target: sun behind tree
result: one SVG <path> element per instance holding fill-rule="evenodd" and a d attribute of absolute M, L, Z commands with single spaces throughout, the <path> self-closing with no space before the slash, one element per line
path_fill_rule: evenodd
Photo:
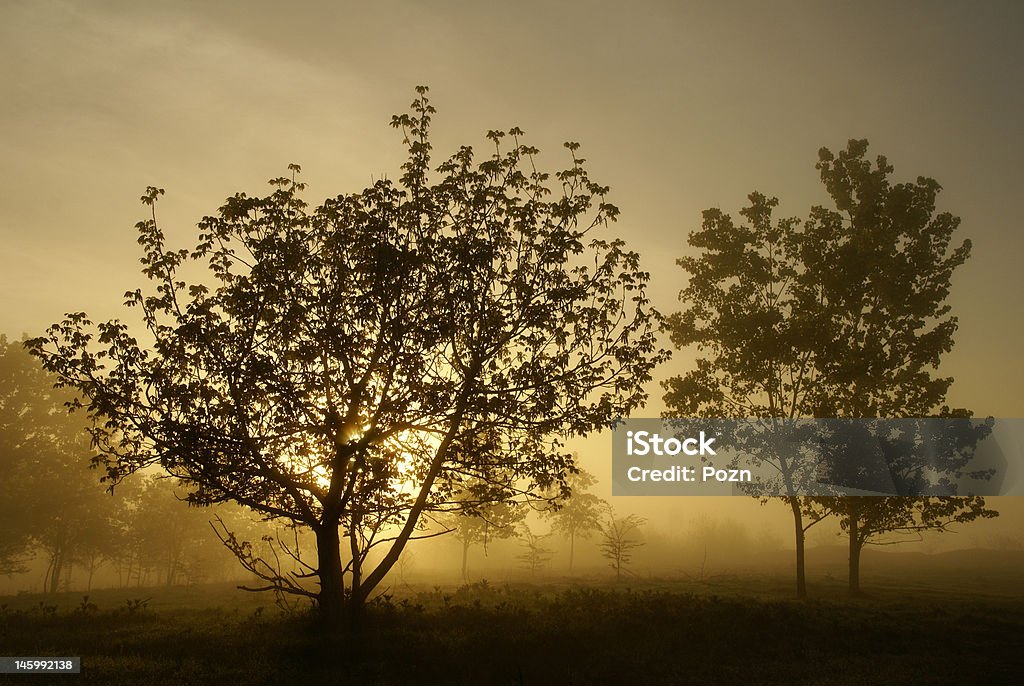
<path fill-rule="evenodd" d="M 298 167 L 272 182 L 273 192 L 261 198 L 238 193 L 201 223 L 193 249 L 168 248 L 154 209 L 163 190 L 151 187 L 142 199 L 154 212 L 137 227 L 150 289 L 127 292 L 126 305 L 141 312 L 152 345 L 143 345 L 120 320 L 93 325 L 84 313 L 72 314 L 28 345 L 50 370 L 79 392 L 110 480 L 153 464 L 182 479 L 196 505 L 234 500 L 264 515 L 310 528 L 316 534 L 318 591 L 285 585 L 285 591 L 315 597 L 325 621 L 338 623 L 346 597 L 354 617 L 420 529 L 423 513 L 445 509 L 469 479 L 485 479 L 497 485 L 495 499 L 540 498 L 564 481 L 574 463 L 561 441 L 607 427 L 642 404 L 653 367 L 668 356 L 655 342 L 661 318 L 646 299 L 648 275 L 622 241 L 603 236 L 619 210 L 604 199 L 609 189 L 591 180 L 575 143 L 567 143 L 570 166 L 553 177 L 535 168 L 536 149 L 521 143 L 522 130 L 488 132 L 494 151 L 481 159 L 466 145 L 432 170 L 429 129 L 434 110 L 421 86 L 410 111 L 391 120 L 403 134 L 409 155 L 397 184 L 385 179 L 358 193 L 336 195 L 311 210 L 303 199 Z M 195 264 L 207 268 L 207 282 L 185 283 Z M 412 477 L 415 489 L 396 488 L 396 482 Z"/>

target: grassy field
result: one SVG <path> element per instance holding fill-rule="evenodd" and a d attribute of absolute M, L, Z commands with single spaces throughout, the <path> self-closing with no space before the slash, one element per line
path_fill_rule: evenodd
<path fill-rule="evenodd" d="M 58 596 L 19 595 L 0 599 L 0 655 L 82 656 L 82 674 L 75 676 L 0 676 L 7 683 L 146 684 L 574 684 L 1020 684 L 1024 657 L 1024 599 L 1015 584 L 995 586 L 979 579 L 947 579 L 945 592 L 930 577 L 927 584 L 875 580 L 876 586 L 862 599 L 844 600 L 840 581 L 816 583 L 816 597 L 803 603 L 790 598 L 788 579 L 771 576 L 721 576 L 703 581 L 646 580 L 620 585 L 582 585 L 556 581 L 538 585 L 478 583 L 460 587 L 405 586 L 371 607 L 362 632 L 323 636 L 304 612 L 282 613 L 267 596 L 247 594 L 225 585 L 99 591 L 84 602 L 81 594 Z"/>

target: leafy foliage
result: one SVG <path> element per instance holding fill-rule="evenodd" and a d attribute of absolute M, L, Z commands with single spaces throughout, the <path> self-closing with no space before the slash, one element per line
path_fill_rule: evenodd
<path fill-rule="evenodd" d="M 622 241 L 598 236 L 619 213 L 605 198 L 609 189 L 591 180 L 575 143 L 568 143 L 572 165 L 552 177 L 535 167 L 536 149 L 523 143 L 521 129 L 488 132 L 494 153 L 480 157 L 464 145 L 433 170 L 429 132 L 434 109 L 421 86 L 409 112 L 391 120 L 402 131 L 409 155 L 398 183 L 383 179 L 359 193 L 336 195 L 309 209 L 295 164 L 266 197 L 237 194 L 199 224 L 199 238 L 192 249 L 171 249 L 154 211 L 163 190 L 151 186 L 141 200 L 154 210 L 137 227 L 149 289 L 126 292 L 125 305 L 140 312 L 146 328 L 145 344 L 119 319 L 94 325 L 84 313 L 73 313 L 28 346 L 64 384 L 76 388 L 92 422 L 97 458 L 113 481 L 155 464 L 184 481 L 195 504 L 236 501 L 268 517 L 281 518 L 311 528 L 318 536 L 322 610 L 334 615 L 341 599 L 339 526 L 350 540 L 352 600 L 362 602 L 396 561 L 426 512 L 445 508 L 468 479 L 483 479 L 501 488 L 503 500 L 560 486 L 574 465 L 561 439 L 598 430 L 642 404 L 652 368 L 668 356 L 654 342 L 661 320 L 646 298 L 648 275 Z M 379 565 L 364 575 L 367 553 L 376 545 L 387 546 Z M 207 279 L 188 283 L 184 278 L 204 266 Z"/>
<path fill-rule="evenodd" d="M 72 398 L 67 392 L 53 389 L 54 379 L 19 344 L 0 336 L 0 471 L 3 475 L 0 485 L 0 552 L 0 573 L 8 574 L 24 571 L 24 562 L 34 549 L 41 548 L 49 562 L 45 586 L 52 592 L 60 588 L 74 563 L 79 562 L 92 568 L 99 558 L 110 555 L 115 536 L 116 500 L 105 494 L 95 473 L 88 469 L 90 451 L 88 437 L 81 422 L 67 414 L 64 404 Z"/>
<path fill-rule="evenodd" d="M 970 242 L 952 243 L 960 219 L 948 213 L 935 212 L 940 185 L 922 176 L 914 183 L 892 183 L 893 168 L 883 155 L 872 161 L 867 157 L 868 141 L 852 139 L 838 155 L 822 147 L 816 167 L 834 207 L 814 206 L 807 220 L 772 218 L 779 201 L 753 192 L 739 224 L 719 209 L 705 210 L 701 229 L 691 234 L 690 243 L 700 254 L 677 260 L 691 277 L 679 298 L 686 308 L 669 319 L 675 345 L 695 347 L 700 355 L 693 370 L 667 381 L 665 400 L 671 410 L 683 417 L 770 418 L 776 426 L 799 417 L 917 417 L 958 414 L 943 404 L 952 379 L 936 374 L 942 354 L 951 349 L 957 324 L 946 302 L 952 273 L 969 256 Z M 804 595 L 803 532 L 822 515 L 812 504 L 789 496 L 797 535 L 797 592 Z M 783 453 L 756 450 L 752 455 L 775 466 L 787 486 L 794 480 L 793 464 Z M 905 517 L 921 506 L 903 497 L 885 508 L 903 507 Z"/>

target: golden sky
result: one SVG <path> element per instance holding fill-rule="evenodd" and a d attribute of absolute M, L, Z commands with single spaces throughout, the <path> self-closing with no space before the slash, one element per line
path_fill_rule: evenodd
<path fill-rule="evenodd" d="M 399 136 L 386 124 L 411 101 L 415 84 L 428 84 L 437 109 L 433 141 L 440 156 L 462 143 L 483 145 L 486 130 L 520 125 L 542 152 L 542 164 L 552 172 L 568 163 L 561 141 L 580 140 L 595 179 L 612 186 L 612 200 L 624 211 L 615 230 L 643 255 L 660 309 L 672 311 L 684 277 L 674 263 L 707 206 L 736 212 L 752 189 L 780 197 L 783 213 L 804 216 L 811 204 L 826 201 L 814 167 L 819 147 L 841 148 L 849 138 L 869 138 L 873 153 L 887 154 L 901 180 L 931 175 L 946 187 L 939 206 L 964 218 L 960 235 L 974 242 L 973 258 L 955 276 L 952 302 L 962 324 L 943 370 L 957 377 L 949 401 L 984 415 L 1024 417 L 1024 366 L 1020 357 L 1024 304 L 1021 161 L 1024 157 L 1024 93 L 1018 84 L 1024 61 L 1024 4 L 988 2 L 579 2 L 132 2 L 0 0 L 0 239 L 0 333 L 36 335 L 67 311 L 85 310 L 98 319 L 120 315 L 121 293 L 140 284 L 134 223 L 145 216 L 138 199 L 148 184 L 167 188 L 159 216 L 172 243 L 191 246 L 194 222 L 236 191 L 259 193 L 292 162 L 302 164 L 310 201 L 359 189 L 386 174 L 396 178 L 404 154 Z M 585 463 L 608 485 L 610 441 L 601 435 L 577 444 Z M 716 507 L 762 516 L 748 499 L 717 499 Z M 669 505 L 660 498 L 621 506 L 652 512 Z M 649 416 L 661 412 L 661 388 L 652 384 Z M 679 354 L 660 378 L 684 369 L 690 357 Z M 700 511 L 698 500 L 673 499 L 676 510 Z M 786 512 L 767 508 L 784 528 Z"/>
<path fill-rule="evenodd" d="M 896 166 L 897 178 L 932 176 L 945 186 L 940 207 L 963 217 L 961 236 L 974 240 L 974 257 L 955 277 L 953 303 L 962 325 L 944 370 L 956 377 L 950 401 L 995 416 L 1024 416 L 1024 365 L 1020 361 L 1024 283 L 1018 263 L 1024 243 L 1019 225 L 1024 98 L 1017 79 L 1024 62 L 1021 34 L 1024 4 L 927 2 L 481 3 L 79 2 L 7 0 L 0 5 L 0 149 L 1 333 L 36 334 L 67 311 L 84 309 L 98 319 L 119 314 L 120 295 L 140 281 L 133 224 L 144 216 L 138 198 L 149 183 L 168 189 L 159 211 L 172 242 L 191 244 L 193 223 L 235 191 L 259 192 L 292 161 L 302 164 L 310 201 L 363 187 L 386 173 L 395 177 L 404 151 L 388 120 L 410 102 L 415 84 L 429 84 L 436 107 L 435 146 L 442 155 L 459 143 L 484 144 L 485 130 L 520 125 L 552 171 L 567 163 L 561 141 L 579 140 L 596 179 L 610 185 L 623 214 L 617 228 L 644 257 L 660 308 L 671 312 L 684 277 L 674 263 L 706 206 L 737 210 L 752 189 L 779 196 L 786 214 L 806 215 L 809 204 L 825 200 L 814 167 L 819 146 L 838 148 L 850 137 L 865 137 Z M 660 409 L 660 388 L 652 387 L 652 415 Z M 681 355 L 663 375 L 687 363 Z"/>

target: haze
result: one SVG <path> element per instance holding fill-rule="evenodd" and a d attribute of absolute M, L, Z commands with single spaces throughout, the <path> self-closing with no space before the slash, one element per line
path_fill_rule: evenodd
<path fill-rule="evenodd" d="M 172 243 L 189 246 L 195 221 L 235 191 L 259 192 L 292 161 L 302 165 L 310 200 L 359 189 L 384 175 L 396 176 L 403 156 L 400 138 L 386 123 L 412 99 L 415 84 L 428 84 L 436 107 L 435 146 L 440 155 L 463 143 L 483 146 L 487 129 L 521 126 L 549 168 L 564 164 L 563 140 L 578 140 L 597 180 L 612 186 L 612 199 L 624 212 L 613 233 L 626 237 L 652 274 L 655 303 L 671 312 L 684 277 L 674 263 L 705 207 L 719 206 L 734 213 L 753 189 L 781 198 L 783 213 L 801 216 L 824 197 L 814 167 L 819 147 L 841 148 L 849 138 L 868 138 L 873 154 L 886 154 L 901 179 L 932 176 L 945 187 L 939 207 L 962 217 L 961 237 L 973 240 L 973 257 L 955 276 L 952 303 L 961 327 L 943 370 L 956 378 L 948 400 L 981 415 L 1024 417 L 1024 368 L 1019 357 L 1024 289 L 1018 258 L 1024 246 L 1017 210 L 1021 203 L 1020 160 L 1024 151 L 1024 96 L 1014 76 L 1021 68 L 1023 6 L 1013 3 L 882 2 L 866 3 L 526 3 L 508 4 L 381 2 L 370 7 L 323 2 L 283 9 L 279 3 L 70 3 L 41 0 L 0 5 L 0 118 L 3 182 L 0 186 L 0 290 L 0 333 L 36 335 L 68 311 L 86 310 L 95 320 L 121 315 L 121 294 L 140 282 L 133 224 L 144 216 L 138 199 L 147 184 L 167 188 L 160 216 Z M 754 516 L 776 525 L 781 546 L 786 540 L 787 512 L 744 500 L 616 500 L 616 507 L 652 517 L 651 528 L 665 532 L 708 511 L 720 519 Z M 993 500 L 1003 517 L 975 525 L 961 547 L 983 545 L 1019 530 L 1024 508 L 1009 499 Z M 574 445 L 607 494 L 610 440 L 600 435 Z M 659 372 L 659 380 L 683 370 L 692 360 L 683 352 Z M 660 386 L 652 385 L 648 417 L 662 412 Z"/>

